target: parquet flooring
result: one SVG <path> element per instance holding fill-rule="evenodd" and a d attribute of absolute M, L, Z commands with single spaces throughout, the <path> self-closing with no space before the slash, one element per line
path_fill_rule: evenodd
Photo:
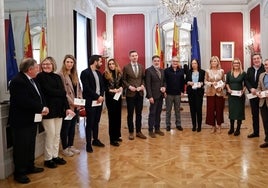
<path fill-rule="evenodd" d="M 261 126 L 261 133 L 259 138 L 248 139 L 247 134 L 251 132 L 251 116 L 249 107 L 246 108 L 247 120 L 242 123 L 248 129 L 241 129 L 241 135 L 237 137 L 227 134 L 228 129 L 223 129 L 221 134 L 211 134 L 209 129 L 203 129 L 200 133 L 194 132 L 189 128 L 185 128 L 182 132 L 172 129 L 169 133 L 164 130 L 165 136 L 143 140 L 138 138 L 132 141 L 128 140 L 128 132 L 124 127 L 126 124 L 126 109 L 123 110 L 123 114 L 122 135 L 123 141 L 120 147 L 114 147 L 109 145 L 109 140 L 107 126 L 107 113 L 105 110 L 102 115 L 100 129 L 100 140 L 106 144 L 105 148 L 98 148 L 94 147 L 94 152 L 90 154 L 86 153 L 85 148 L 85 135 L 82 121 L 77 128 L 75 144 L 81 150 L 80 154 L 73 157 L 63 157 L 67 160 L 67 164 L 54 169 L 45 168 L 44 173 L 29 175 L 32 183 L 25 185 L 17 184 L 10 175 L 6 180 L 0 180 L 0 188 L 28 187 L 49 188 L 81 188 L 148 188 L 223 188 L 227 187 L 234 188 L 263 188 L 268 187 L 268 149 L 262 149 L 258 147 L 263 141 L 264 137 L 262 123 Z M 43 155 L 36 160 L 36 166 L 43 166 Z M 148 135 L 148 131 L 143 128 L 143 134 Z"/>

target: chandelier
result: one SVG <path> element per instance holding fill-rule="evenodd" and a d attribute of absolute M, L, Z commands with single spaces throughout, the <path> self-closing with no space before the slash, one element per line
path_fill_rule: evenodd
<path fill-rule="evenodd" d="M 160 0 L 161 6 L 163 6 L 168 15 L 178 23 L 176 24 L 180 24 L 185 22 L 188 23 L 192 23 L 193 17 L 197 16 L 197 14 L 201 7 L 201 0 Z"/>

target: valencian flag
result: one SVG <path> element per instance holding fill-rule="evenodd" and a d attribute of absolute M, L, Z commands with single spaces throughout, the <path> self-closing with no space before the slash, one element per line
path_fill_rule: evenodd
<path fill-rule="evenodd" d="M 47 54 L 46 38 L 45 37 L 45 29 L 43 26 L 40 34 L 40 62 L 41 62 L 46 58 Z"/>
<path fill-rule="evenodd" d="M 18 72 L 18 68 L 16 58 L 15 48 L 13 32 L 11 16 L 11 14 L 9 14 L 8 34 L 7 38 L 6 53 L 6 62 L 7 80 L 7 84 L 8 86 L 10 81 Z"/>
<path fill-rule="evenodd" d="M 191 59 L 197 59 L 201 65 L 200 49 L 198 35 L 197 19 L 198 18 L 194 17 L 192 29 L 191 34 Z"/>
<path fill-rule="evenodd" d="M 173 39 L 172 52 L 172 57 L 180 55 L 178 54 L 179 50 L 179 30 L 177 25 L 175 21 L 174 23 Z"/>
<path fill-rule="evenodd" d="M 32 58 L 33 56 L 32 47 L 31 38 L 30 29 L 29 20 L 28 13 L 27 11 L 26 22 L 24 36 L 24 58 Z"/>

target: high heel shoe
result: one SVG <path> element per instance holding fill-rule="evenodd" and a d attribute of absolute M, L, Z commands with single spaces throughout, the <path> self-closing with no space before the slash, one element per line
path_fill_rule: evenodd
<path fill-rule="evenodd" d="M 214 126 L 212 126 L 211 133 L 215 133 L 216 131 L 216 127 Z"/>
<path fill-rule="evenodd" d="M 219 125 L 215 126 L 217 127 L 219 133 L 221 133 L 221 126 Z"/>

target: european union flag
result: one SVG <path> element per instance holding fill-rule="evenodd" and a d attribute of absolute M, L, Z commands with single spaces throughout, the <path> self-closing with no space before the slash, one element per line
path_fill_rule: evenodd
<path fill-rule="evenodd" d="M 13 33 L 11 17 L 10 13 L 9 15 L 8 33 L 6 53 L 6 62 L 7 80 L 7 84 L 8 86 L 10 81 L 18 72 L 18 67 L 16 59 L 15 48 Z"/>
<path fill-rule="evenodd" d="M 200 49 L 198 35 L 197 19 L 198 18 L 194 17 L 192 29 L 191 34 L 191 59 L 197 59 L 199 62 L 201 66 L 201 64 Z"/>

